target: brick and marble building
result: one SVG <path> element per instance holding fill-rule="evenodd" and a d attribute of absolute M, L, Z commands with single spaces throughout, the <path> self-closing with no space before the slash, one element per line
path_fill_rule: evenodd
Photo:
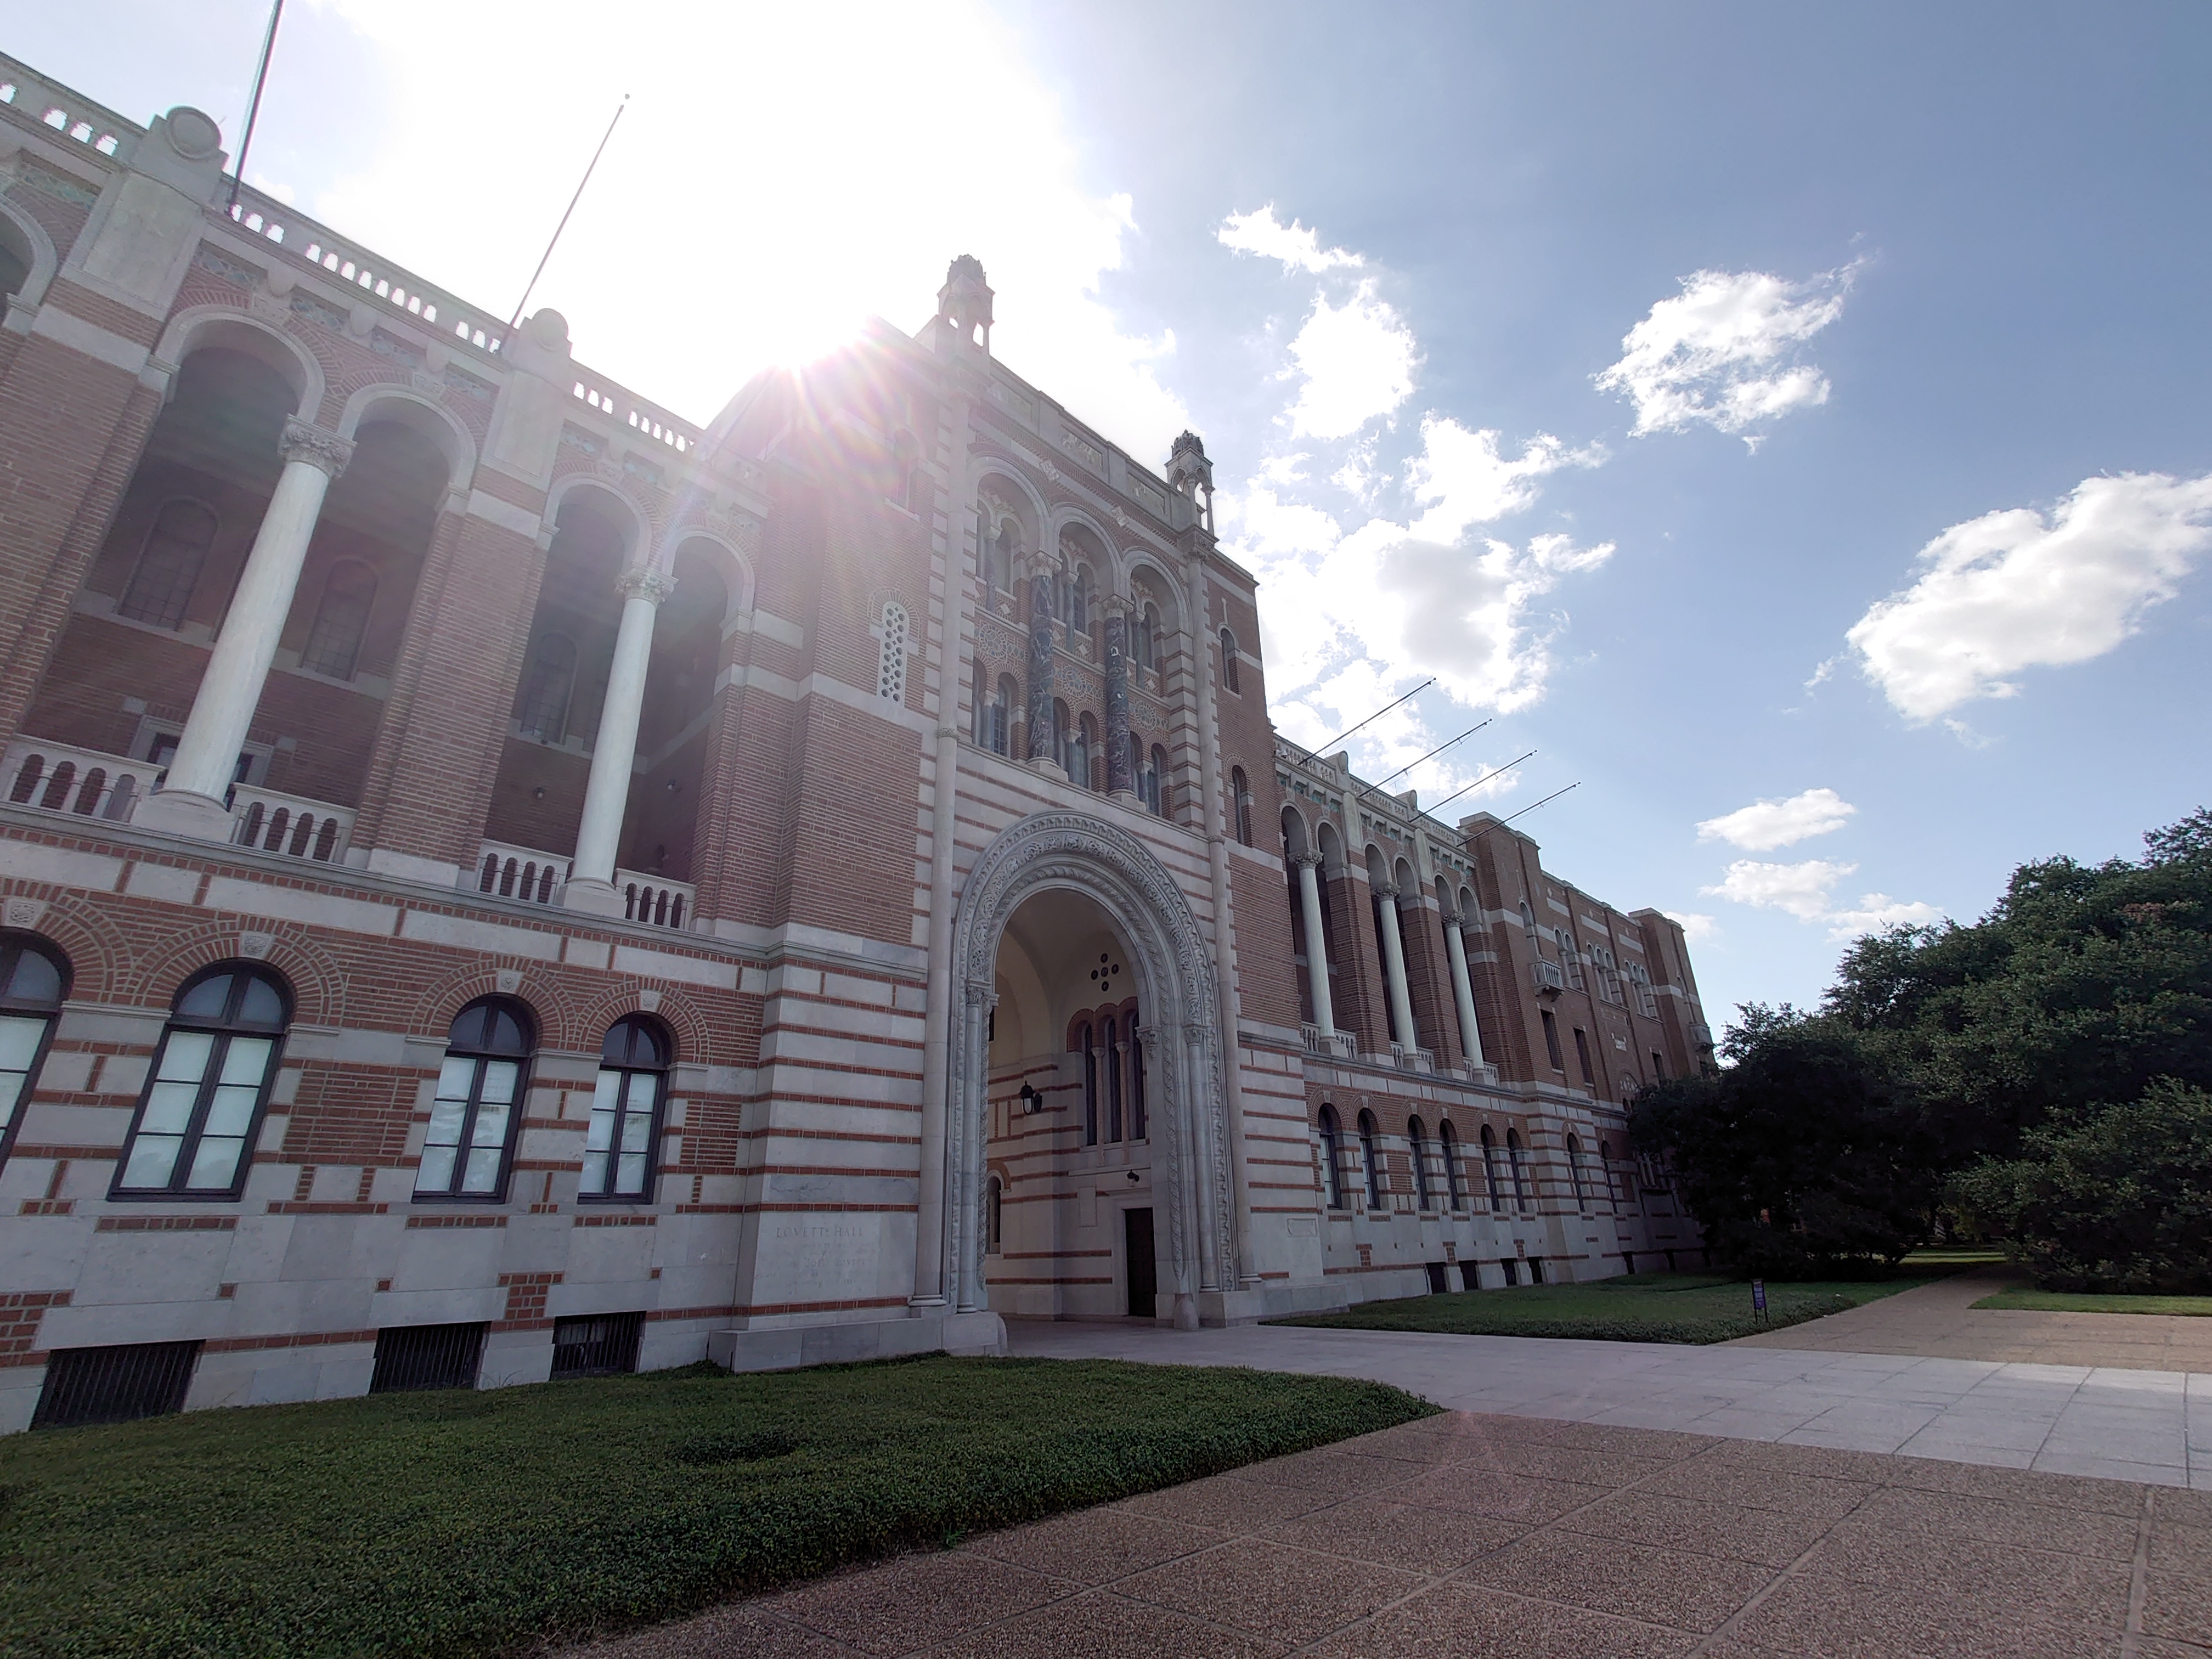
<path fill-rule="evenodd" d="M 758 375 L 702 430 L 581 366 L 550 310 L 516 329 L 249 189 L 232 210 L 216 124 L 182 107 L 141 129 L 8 59 L 0 64 L 0 1425 L 716 1359 L 750 1368 L 926 1348 L 995 1351 L 1007 1316 L 1152 1318 L 1184 1328 L 1437 1289 L 1596 1277 L 1698 1248 L 1662 1182 L 1628 1158 L 1622 1104 L 1642 1079 L 1698 1065 L 1709 1042 L 1680 928 L 1601 903 L 1541 867 L 1534 842 L 1485 814 L 1448 824 L 1277 738 L 1267 718 L 1254 579 L 1215 545 L 1208 458 L 1188 434 L 1153 471 L 993 359 L 985 272 L 963 257 L 918 332 L 878 325 L 820 364 Z"/>

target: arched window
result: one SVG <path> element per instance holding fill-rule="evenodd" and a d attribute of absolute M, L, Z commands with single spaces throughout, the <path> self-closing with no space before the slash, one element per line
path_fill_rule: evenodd
<path fill-rule="evenodd" d="M 1252 820 L 1252 797 L 1246 774 L 1241 767 L 1233 767 L 1231 772 L 1231 823 L 1237 840 L 1247 847 L 1254 846 Z"/>
<path fill-rule="evenodd" d="M 259 969 L 233 962 L 204 970 L 186 981 L 173 1003 L 112 1188 L 110 1197 L 187 1197 L 235 1199 L 242 1188 L 251 1146 L 273 1079 L 289 1013 L 289 998 L 274 977 Z"/>
<path fill-rule="evenodd" d="M 117 610 L 122 617 L 173 629 L 181 623 L 216 531 L 217 518 L 209 507 L 195 501 L 179 499 L 165 502 L 158 511 Z"/>
<path fill-rule="evenodd" d="M 1420 1118 L 1415 1116 L 1409 1119 L 1407 1134 L 1418 1208 L 1425 1212 L 1432 1207 L 1432 1204 L 1426 1158 L 1425 1127 Z"/>
<path fill-rule="evenodd" d="M 346 560 L 334 564 L 329 574 L 301 657 L 301 668 L 336 679 L 349 680 L 354 677 L 376 592 L 377 580 L 369 566 L 358 561 Z"/>
<path fill-rule="evenodd" d="M 994 752 L 1004 757 L 1010 752 L 1012 712 L 1017 704 L 1017 693 L 1014 682 L 1011 676 L 1001 675 L 999 678 L 991 711 L 991 729 L 989 746 Z"/>
<path fill-rule="evenodd" d="M 1149 603 L 1144 605 L 1138 619 L 1134 653 L 1138 665 L 1148 671 L 1157 670 L 1157 643 L 1159 628 L 1159 614 L 1156 606 Z"/>
<path fill-rule="evenodd" d="M 1078 566 L 1070 581 L 1069 592 L 1068 620 L 1071 631 L 1078 633 L 1089 632 L 1093 586 L 1088 566 Z"/>
<path fill-rule="evenodd" d="M 534 1046 L 534 1020 L 526 1006 L 506 998 L 484 998 L 465 1006 L 452 1024 L 414 1188 L 416 1199 L 500 1198 L 504 1195 L 508 1162 L 523 1097 L 527 1058 Z"/>
<path fill-rule="evenodd" d="M 987 1189 L 987 1249 L 990 1254 L 998 1254 L 1003 1247 L 1003 1186 L 1000 1176 L 993 1175 L 988 1181 Z"/>
<path fill-rule="evenodd" d="M 588 1128 L 579 1199 L 642 1201 L 651 1196 L 672 1045 L 658 1023 L 639 1014 L 617 1020 L 605 1035 Z"/>
<path fill-rule="evenodd" d="M 1225 627 L 1220 630 L 1219 641 L 1222 656 L 1222 684 L 1229 692 L 1241 695 L 1237 643 L 1232 632 Z"/>
<path fill-rule="evenodd" d="M 1325 1203 L 1329 1209 L 1340 1210 L 1347 1207 L 1342 1181 L 1340 1134 L 1338 1117 L 1333 1107 L 1324 1103 L 1319 1112 L 1319 1131 L 1322 1145 Z"/>
<path fill-rule="evenodd" d="M 1076 730 L 1070 768 L 1071 779 L 1080 787 L 1093 788 L 1092 758 L 1098 744 L 1097 724 L 1092 715 L 1087 712 L 1079 717 Z"/>
<path fill-rule="evenodd" d="M 902 704 L 905 701 L 907 646 L 909 620 L 905 607 L 896 600 L 885 603 L 882 613 L 878 691 L 879 696 L 890 702 Z"/>
<path fill-rule="evenodd" d="M 988 600 L 994 609 L 996 596 L 1010 589 L 1013 549 L 1013 537 L 1011 525 L 1000 525 L 994 533 L 988 509 L 979 505 L 979 522 L 982 527 L 982 574 Z"/>
<path fill-rule="evenodd" d="M 1503 1209 L 1500 1177 L 1498 1168 L 1495 1139 L 1491 1127 L 1486 1122 L 1480 1130 L 1480 1143 L 1484 1174 L 1487 1208 L 1495 1214 Z"/>
<path fill-rule="evenodd" d="M 1163 817 L 1169 816 L 1170 787 L 1167 782 L 1168 762 L 1164 749 L 1156 744 L 1151 747 L 1148 771 L 1149 782 L 1147 804 L 1152 812 Z"/>
<path fill-rule="evenodd" d="M 1126 1051 L 1126 1089 L 1128 1103 L 1128 1135 L 1133 1142 L 1148 1139 L 1143 1059 L 1137 1010 L 1130 1009 L 1123 1016 Z"/>
<path fill-rule="evenodd" d="M 1069 709 L 1064 700 L 1054 698 L 1052 707 L 1051 755 L 1073 780 L 1072 725 Z"/>
<path fill-rule="evenodd" d="M 1084 1146 L 1090 1146 L 1099 1143 L 1099 1083 L 1097 1058 L 1092 1026 L 1087 1020 L 1078 1024 L 1071 1047 L 1082 1054 L 1084 1113 L 1083 1121 Z"/>
<path fill-rule="evenodd" d="M 1105 1138 L 1109 1142 L 1120 1143 L 1124 1139 L 1124 1081 L 1119 1039 L 1120 1020 L 1110 1010 L 1103 1014 L 1098 1027 L 1105 1076 L 1106 1127 Z"/>
<path fill-rule="evenodd" d="M 5 1157 L 48 1048 L 60 1006 L 67 994 L 71 976 L 67 959 L 55 948 L 32 934 L 0 932 L 0 1159 Z"/>
<path fill-rule="evenodd" d="M 1532 907 L 1525 898 L 1519 902 L 1519 908 L 1525 935 L 1533 941 L 1539 936 Z"/>
<path fill-rule="evenodd" d="M 1528 1208 L 1522 1146 L 1516 1129 L 1509 1127 L 1506 1136 L 1506 1151 L 1513 1188 L 1516 1209 L 1525 1213 Z"/>
<path fill-rule="evenodd" d="M 1577 1136 L 1571 1133 L 1566 1137 L 1566 1148 L 1571 1185 L 1578 1210 L 1589 1208 L 1583 1165 L 1583 1149 Z"/>
<path fill-rule="evenodd" d="M 520 734 L 553 744 L 563 741 L 576 676 L 577 652 L 574 641 L 563 634 L 550 633 L 540 636 L 532 647 L 519 690 L 515 718 Z"/>
<path fill-rule="evenodd" d="M 991 684 L 986 664 L 979 658 L 973 662 L 970 689 L 972 713 L 971 741 L 979 748 L 991 747 L 991 709 L 989 699 Z"/>
<path fill-rule="evenodd" d="M 1441 1121 L 1439 1127 L 1440 1147 L 1445 1178 L 1448 1205 L 1452 1211 L 1457 1212 L 1464 1208 L 1459 1164 L 1460 1152 L 1454 1125 L 1447 1119 Z"/>
<path fill-rule="evenodd" d="M 1358 1113 L 1357 1127 L 1364 1170 L 1368 1206 L 1371 1211 L 1383 1208 L 1384 1180 L 1376 1143 L 1376 1122 L 1371 1112 L 1364 1108 Z"/>

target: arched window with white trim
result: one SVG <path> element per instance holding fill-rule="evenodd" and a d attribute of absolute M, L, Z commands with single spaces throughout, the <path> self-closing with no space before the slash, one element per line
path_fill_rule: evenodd
<path fill-rule="evenodd" d="M 908 612 L 902 605 L 895 600 L 886 602 L 882 611 L 878 695 L 887 702 L 903 705 L 906 690 L 906 654 L 909 624 Z"/>
<path fill-rule="evenodd" d="M 66 957 L 47 942 L 27 933 L 0 933 L 0 1158 L 5 1157 L 41 1068 L 71 975 Z"/>
<path fill-rule="evenodd" d="M 289 997 L 272 975 L 249 963 L 228 963 L 204 970 L 186 981 L 173 1005 L 111 1188 L 110 1198 L 236 1199 L 242 1189 L 251 1150 L 275 1074 L 290 1013 Z"/>
<path fill-rule="evenodd" d="M 1222 683 L 1224 690 L 1231 693 L 1241 695 L 1238 666 L 1238 651 L 1236 639 L 1231 630 L 1225 627 L 1220 630 L 1219 641 L 1222 661 Z"/>

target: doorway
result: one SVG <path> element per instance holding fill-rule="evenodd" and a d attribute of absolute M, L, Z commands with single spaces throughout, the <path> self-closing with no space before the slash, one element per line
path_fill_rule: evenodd
<path fill-rule="evenodd" d="M 1152 1210 L 1147 1207 L 1124 1210 L 1127 1311 L 1130 1317 L 1150 1319 L 1156 1317 L 1157 1277 Z"/>

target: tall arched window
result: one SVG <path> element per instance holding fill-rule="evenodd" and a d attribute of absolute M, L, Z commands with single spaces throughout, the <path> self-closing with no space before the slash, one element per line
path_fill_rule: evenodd
<path fill-rule="evenodd" d="M 991 722 L 990 691 L 991 683 L 986 663 L 980 657 L 973 662 L 970 690 L 972 713 L 971 741 L 979 748 L 990 748 Z"/>
<path fill-rule="evenodd" d="M 373 569 L 361 561 L 343 560 L 334 565 L 329 573 L 300 660 L 303 670 L 347 681 L 354 677 L 378 586 Z"/>
<path fill-rule="evenodd" d="M 1340 1210 L 1347 1207 L 1342 1181 L 1340 1133 L 1338 1117 L 1333 1107 L 1326 1103 L 1320 1108 L 1319 1122 L 1325 1203 L 1329 1209 Z"/>
<path fill-rule="evenodd" d="M 1123 1015 L 1126 1060 L 1126 1090 L 1128 1103 L 1128 1134 L 1131 1140 L 1146 1140 L 1148 1137 L 1143 1055 L 1139 1031 L 1139 1013 L 1132 1008 Z"/>
<path fill-rule="evenodd" d="M 1408 1120 L 1407 1135 L 1418 1208 L 1425 1212 L 1433 1206 L 1427 1166 L 1425 1127 L 1420 1118 L 1415 1115 Z"/>
<path fill-rule="evenodd" d="M 1522 1145 L 1517 1129 L 1509 1127 L 1506 1136 L 1506 1149 L 1516 1210 L 1525 1213 L 1528 1207 Z"/>
<path fill-rule="evenodd" d="M 120 616 L 173 629 L 181 623 L 216 531 L 217 520 L 213 511 L 200 502 L 179 498 L 164 503 L 158 511 L 118 608 Z"/>
<path fill-rule="evenodd" d="M 1364 1170 L 1368 1206 L 1371 1211 L 1383 1208 L 1384 1181 L 1376 1141 L 1376 1121 L 1370 1111 L 1364 1108 L 1357 1114 L 1357 1128 Z"/>
<path fill-rule="evenodd" d="M 1138 619 L 1134 654 L 1138 665 L 1147 671 L 1157 670 L 1157 644 L 1159 628 L 1159 614 L 1156 606 L 1149 603 L 1144 605 Z"/>
<path fill-rule="evenodd" d="M 1003 1247 L 1003 1184 L 1000 1177 L 994 1174 L 988 1180 L 987 1190 L 987 1250 L 992 1254 L 998 1254 Z"/>
<path fill-rule="evenodd" d="M 289 1012 L 289 998 L 274 977 L 258 968 L 233 962 L 204 970 L 186 981 L 173 1006 L 111 1189 L 111 1198 L 144 1197 L 235 1199 L 242 1188 L 251 1146 L 275 1073 Z"/>
<path fill-rule="evenodd" d="M 1103 1014 L 1098 1025 L 1105 1073 L 1106 1140 L 1118 1144 L 1124 1139 L 1124 1084 L 1119 1036 L 1120 1018 L 1109 1010 Z"/>
<path fill-rule="evenodd" d="M 1577 1137 L 1571 1133 L 1566 1138 L 1566 1149 L 1572 1188 L 1578 1210 L 1589 1208 L 1583 1165 L 1583 1148 Z"/>
<path fill-rule="evenodd" d="M 1456 1212 L 1464 1207 L 1459 1163 L 1460 1152 L 1455 1128 L 1448 1118 L 1441 1121 L 1439 1127 L 1440 1147 L 1445 1178 L 1447 1200 L 1450 1209 Z"/>
<path fill-rule="evenodd" d="M 1088 565 L 1078 565 L 1072 577 L 1069 589 L 1068 623 L 1072 632 L 1086 634 L 1090 629 L 1093 583 Z"/>
<path fill-rule="evenodd" d="M 1017 705 L 1018 698 L 1015 684 L 1012 676 L 1000 675 L 992 704 L 990 746 L 994 753 L 1004 756 L 1010 752 L 1012 712 Z"/>
<path fill-rule="evenodd" d="M 465 1006 L 452 1024 L 415 1183 L 416 1199 L 502 1198 L 524 1091 L 527 1058 L 534 1046 L 535 1022 L 528 1009 L 517 1001 L 497 997 L 480 999 Z"/>
<path fill-rule="evenodd" d="M 1486 1122 L 1480 1130 L 1480 1143 L 1484 1174 L 1487 1207 L 1493 1213 L 1502 1211 L 1502 1196 L 1495 1139 L 1492 1127 Z"/>
<path fill-rule="evenodd" d="M 1167 782 L 1168 762 L 1164 749 L 1157 744 L 1151 748 L 1148 771 L 1149 780 L 1147 804 L 1150 810 L 1157 815 L 1165 817 L 1169 815 L 1170 789 Z"/>
<path fill-rule="evenodd" d="M 908 618 L 905 607 L 896 600 L 886 602 L 882 611 L 878 693 L 886 702 L 902 704 L 905 701 L 906 668 Z"/>
<path fill-rule="evenodd" d="M 1237 840 L 1247 847 L 1254 846 L 1252 820 L 1252 797 L 1247 776 L 1242 767 L 1233 767 L 1231 772 L 1231 823 Z"/>
<path fill-rule="evenodd" d="M 71 976 L 68 962 L 59 951 L 32 934 L 0 932 L 0 1160 L 4 1160 L 47 1051 L 61 1004 L 67 994 Z"/>
<path fill-rule="evenodd" d="M 1092 715 L 1086 712 L 1078 720 L 1069 767 L 1071 778 L 1078 786 L 1087 789 L 1093 787 L 1092 759 L 1098 744 L 1097 724 Z"/>
<path fill-rule="evenodd" d="M 617 1020 L 605 1035 L 588 1128 L 579 1198 L 587 1200 L 643 1200 L 651 1196 L 672 1045 L 659 1024 L 641 1014 Z"/>
<path fill-rule="evenodd" d="M 1237 649 L 1235 637 L 1231 630 L 1224 627 L 1220 631 L 1219 641 L 1222 657 L 1222 683 L 1225 690 L 1231 693 L 1240 694 Z"/>
<path fill-rule="evenodd" d="M 1100 1122 L 1098 1063 L 1093 1030 L 1087 1019 L 1078 1025 L 1071 1047 L 1081 1053 L 1083 1074 L 1083 1143 L 1086 1147 L 1098 1144 Z"/>
<path fill-rule="evenodd" d="M 1054 759 L 1073 780 L 1072 726 L 1070 712 L 1065 701 L 1054 698 L 1052 708 L 1051 752 Z"/>
<path fill-rule="evenodd" d="M 576 674 L 577 652 L 574 641 L 560 633 L 542 635 L 532 647 L 520 686 L 515 718 L 520 734 L 556 744 L 565 737 Z"/>

